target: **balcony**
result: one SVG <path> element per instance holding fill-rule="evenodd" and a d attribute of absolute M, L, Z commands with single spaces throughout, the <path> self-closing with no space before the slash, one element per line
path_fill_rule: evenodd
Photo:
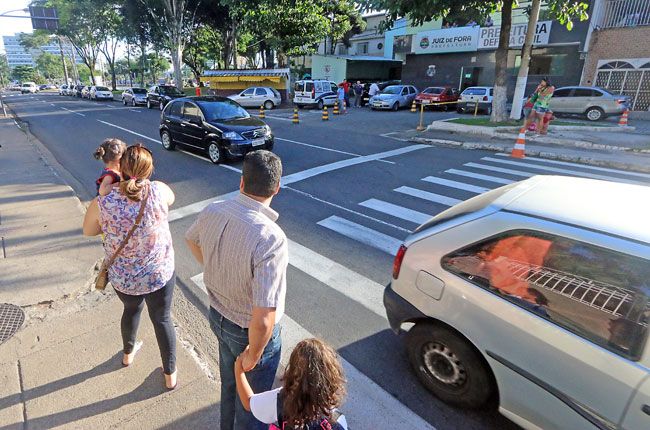
<path fill-rule="evenodd" d="M 646 0 L 604 0 L 603 5 L 600 28 L 617 28 L 643 26 L 650 25 L 650 1 Z"/>

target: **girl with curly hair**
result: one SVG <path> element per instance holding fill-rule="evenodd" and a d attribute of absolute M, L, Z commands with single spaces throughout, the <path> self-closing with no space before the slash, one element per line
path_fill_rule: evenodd
<path fill-rule="evenodd" d="M 297 344 L 290 357 L 288 365 L 282 378 L 283 386 L 273 390 L 255 394 L 248 381 L 242 367 L 241 356 L 235 361 L 235 371 L 237 391 L 243 407 L 263 423 L 270 424 L 270 429 L 294 430 L 348 430 L 346 418 L 337 409 L 341 404 L 346 392 L 345 386 L 346 382 L 341 364 L 334 349 L 319 339 L 312 338 L 303 340 Z"/>
<path fill-rule="evenodd" d="M 121 182 L 120 161 L 126 149 L 126 144 L 121 140 L 114 138 L 108 138 L 103 141 L 93 154 L 95 159 L 104 161 L 104 167 L 99 177 L 96 181 L 97 193 L 98 196 L 105 196 L 109 194 L 113 188 L 113 184 Z"/>

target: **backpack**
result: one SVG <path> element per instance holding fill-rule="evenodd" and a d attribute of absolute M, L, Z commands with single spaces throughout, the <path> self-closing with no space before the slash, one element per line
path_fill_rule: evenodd
<path fill-rule="evenodd" d="M 337 410 L 333 410 L 331 418 L 333 422 L 324 417 L 309 424 L 305 425 L 300 428 L 296 428 L 284 422 L 282 414 L 283 401 L 282 396 L 280 391 L 277 396 L 278 425 L 274 424 L 269 424 L 269 430 L 344 430 L 343 426 L 337 422 L 342 413 Z"/>

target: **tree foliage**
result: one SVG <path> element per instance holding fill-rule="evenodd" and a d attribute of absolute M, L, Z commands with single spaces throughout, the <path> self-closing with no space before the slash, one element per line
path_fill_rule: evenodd
<path fill-rule="evenodd" d="M 48 52 L 43 52 L 37 56 L 35 61 L 37 70 L 46 80 L 62 79 L 64 75 L 63 67 L 60 56 L 58 56 Z"/>
<path fill-rule="evenodd" d="M 0 54 L 0 86 L 5 86 L 9 83 L 10 69 L 8 63 L 7 58 L 5 54 Z"/>
<path fill-rule="evenodd" d="M 36 71 L 33 66 L 25 65 L 19 65 L 15 67 L 11 71 L 12 78 L 16 80 L 21 82 L 32 81 L 36 81 Z"/>

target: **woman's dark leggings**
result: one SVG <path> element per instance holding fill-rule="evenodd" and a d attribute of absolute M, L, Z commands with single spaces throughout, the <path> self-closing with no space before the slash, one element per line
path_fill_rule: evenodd
<path fill-rule="evenodd" d="M 140 295 L 130 295 L 115 291 L 125 307 L 121 320 L 121 331 L 125 354 L 132 353 L 136 341 L 136 337 L 144 302 L 146 302 L 149 315 L 153 325 L 162 360 L 164 373 L 171 374 L 175 371 L 176 351 L 176 338 L 174 326 L 171 317 L 171 309 L 176 276 L 174 274 L 164 287 L 151 293 Z"/>

